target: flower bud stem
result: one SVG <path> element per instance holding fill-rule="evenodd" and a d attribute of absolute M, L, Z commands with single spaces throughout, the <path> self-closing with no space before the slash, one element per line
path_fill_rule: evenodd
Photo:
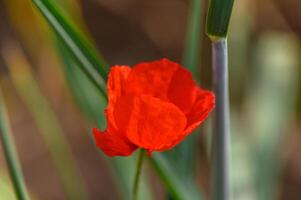
<path fill-rule="evenodd" d="M 141 174 L 142 166 L 144 158 L 145 151 L 144 149 L 140 149 L 139 152 L 137 164 L 135 175 L 133 187 L 132 198 L 132 200 L 137 200 L 139 185 L 140 178 Z"/>

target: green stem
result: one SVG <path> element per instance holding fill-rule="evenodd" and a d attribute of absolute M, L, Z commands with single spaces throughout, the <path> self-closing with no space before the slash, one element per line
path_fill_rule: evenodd
<path fill-rule="evenodd" d="M 206 31 L 209 37 L 213 40 L 217 40 L 221 38 L 226 38 L 227 36 L 228 29 L 233 7 L 234 0 L 210 0 L 209 8 L 208 11 L 207 20 Z"/>
<path fill-rule="evenodd" d="M 193 75 L 195 80 L 199 83 L 200 83 L 200 71 L 198 67 L 199 60 L 200 56 L 200 46 L 202 38 L 202 32 L 201 34 L 202 24 L 202 9 L 203 1 L 201 0 L 192 0 L 190 3 L 190 9 L 189 7 L 190 15 L 188 21 L 187 34 L 186 38 L 185 51 L 184 49 L 182 64 L 186 67 L 191 71 Z"/>
<path fill-rule="evenodd" d="M 11 177 L 15 192 L 18 200 L 29 200 L 29 198 L 23 177 L 15 146 L 12 139 L 6 109 L 1 94 L 0 95 L 0 136 L 3 149 L 5 158 L 7 163 L 9 172 Z"/>
<path fill-rule="evenodd" d="M 216 99 L 216 104 L 214 120 L 213 135 L 213 156 L 212 160 L 213 186 L 213 200 L 231 200 L 230 181 L 230 164 L 231 160 L 230 145 L 230 122 L 229 99 L 228 76 L 228 58 L 227 39 L 220 39 L 220 40 L 212 42 L 212 58 L 213 66 L 214 84 L 214 88 Z"/>
<path fill-rule="evenodd" d="M 134 181 L 133 188 L 132 196 L 132 200 L 137 200 L 139 184 L 139 182 L 141 174 L 142 167 L 144 155 L 144 149 L 140 149 L 138 157 L 137 165 L 136 170 Z"/>

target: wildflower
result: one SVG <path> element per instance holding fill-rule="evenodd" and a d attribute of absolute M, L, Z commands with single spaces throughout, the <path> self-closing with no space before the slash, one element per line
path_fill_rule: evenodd
<path fill-rule="evenodd" d="M 197 86 L 192 77 L 191 73 L 178 64 L 167 59 L 162 59 L 154 62 L 145 62 L 138 64 L 132 68 L 125 66 L 115 66 L 111 68 L 107 84 L 109 101 L 108 106 L 105 112 L 107 121 L 107 129 L 102 132 L 95 128 L 93 130 L 97 146 L 109 156 L 129 156 L 138 148 L 146 149 L 150 153 L 154 151 L 164 151 L 170 149 L 175 146 L 188 136 L 191 132 L 205 120 L 210 112 L 214 107 L 214 94 Z"/>

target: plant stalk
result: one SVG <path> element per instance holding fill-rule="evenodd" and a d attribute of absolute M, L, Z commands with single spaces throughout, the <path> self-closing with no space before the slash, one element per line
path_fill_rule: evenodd
<path fill-rule="evenodd" d="M 187 36 L 185 44 L 185 48 L 184 50 L 182 64 L 188 69 L 192 72 L 194 79 L 198 82 L 196 83 L 200 83 L 200 71 L 198 67 L 198 63 L 199 63 L 202 37 L 202 32 L 201 34 L 202 26 L 202 11 L 203 1 L 201 0 L 193 0 L 189 3 L 191 4 L 189 9 L 190 15 L 188 19 Z"/>
<path fill-rule="evenodd" d="M 0 95 L 0 137 L 4 154 L 6 162 L 7 162 L 8 168 L 14 189 L 18 200 L 29 200 L 29 196 L 24 181 L 22 172 L 17 154 L 17 152 L 12 138 L 8 120 L 7 113 L 2 96 Z"/>
<path fill-rule="evenodd" d="M 213 196 L 213 200 L 231 200 L 230 181 L 230 170 L 231 156 L 230 147 L 231 143 L 230 134 L 230 121 L 229 98 L 228 73 L 228 58 L 227 39 L 225 38 L 216 41 L 212 41 L 212 59 L 213 67 L 214 85 L 214 89 L 216 97 L 216 104 L 214 120 L 213 125 L 214 125 L 213 130 L 212 170 L 213 176 L 212 174 L 213 182 L 212 180 L 213 188 L 212 194 Z"/>
<path fill-rule="evenodd" d="M 137 200 L 139 185 L 140 178 L 142 169 L 142 165 L 143 163 L 145 150 L 144 149 L 140 149 L 139 153 L 138 158 L 137 164 L 136 171 L 134 179 L 133 188 L 132 196 L 132 200 Z"/>

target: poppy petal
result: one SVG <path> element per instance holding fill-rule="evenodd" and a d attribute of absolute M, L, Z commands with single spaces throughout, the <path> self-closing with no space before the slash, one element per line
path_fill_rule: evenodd
<path fill-rule="evenodd" d="M 124 96 L 117 101 L 115 106 L 114 113 L 114 119 L 116 123 L 116 127 L 118 127 L 118 129 L 123 131 L 126 132 L 133 108 L 134 104 L 133 105 L 134 96 L 128 95 L 129 96 Z"/>
<path fill-rule="evenodd" d="M 106 154 L 109 156 L 127 156 L 131 155 L 136 148 L 135 146 L 125 141 L 117 135 L 121 135 L 113 132 L 107 132 L 109 131 L 102 132 L 95 128 L 93 130 L 94 137 L 96 141 L 96 145 Z"/>
<path fill-rule="evenodd" d="M 107 85 L 108 89 L 109 103 L 111 103 L 115 104 L 117 99 L 124 93 L 124 88 L 123 90 L 126 81 L 132 69 L 128 66 L 121 66 L 115 65 L 117 66 L 112 67 L 109 74 Z"/>
<path fill-rule="evenodd" d="M 161 99 L 166 100 L 167 96 L 167 91 L 171 81 L 174 74 L 180 66 L 179 64 L 173 62 L 166 59 L 161 60 L 147 63 L 141 63 L 134 66 L 128 78 L 127 83 L 127 89 L 128 93 L 133 95 L 148 94 Z"/>
<path fill-rule="evenodd" d="M 153 97 L 149 95 L 142 95 L 140 96 L 134 96 L 132 103 L 132 110 L 130 118 L 127 129 L 127 136 L 130 141 L 136 145 L 142 148 L 146 149 L 150 152 L 157 150 L 163 150 L 162 147 L 179 137 L 179 134 L 182 134 L 186 125 L 186 118 L 184 114 L 178 107 L 171 103 L 163 101 L 157 98 Z M 166 150 L 167 148 L 163 149 Z"/>
<path fill-rule="evenodd" d="M 197 89 L 196 84 L 192 77 L 192 75 L 189 71 L 184 68 L 181 67 L 175 72 L 169 86 L 168 91 L 168 100 L 176 105 L 186 114 L 190 112 L 192 105 L 193 105 L 196 98 L 197 93 Z"/>
<path fill-rule="evenodd" d="M 191 133 L 206 119 L 209 114 L 213 109 L 215 104 L 215 98 L 213 93 L 209 91 L 199 88 L 197 88 L 197 96 L 194 105 L 192 106 L 191 113 L 188 114 L 187 119 L 187 125 L 185 129 L 182 133 L 178 135 L 179 137 L 173 140 L 172 140 L 163 147 L 163 149 L 165 148 L 169 149 L 172 148 L 181 142 Z"/>
<path fill-rule="evenodd" d="M 111 68 L 110 73 L 108 79 L 108 84 L 107 82 L 109 101 L 108 106 L 106 110 L 106 116 L 108 123 L 108 125 L 113 125 L 114 129 L 118 129 L 116 125 L 113 113 L 114 113 L 115 105 L 119 98 L 123 95 L 124 91 L 124 87 L 126 80 L 128 76 L 131 71 L 131 68 L 127 66 L 115 66 Z M 122 133 L 124 132 L 119 132 Z"/>
<path fill-rule="evenodd" d="M 213 109 L 215 105 L 215 97 L 213 93 L 204 89 L 198 88 L 197 91 L 197 95 L 196 100 L 193 105 L 191 111 L 187 116 L 187 126 L 184 132 L 186 136 L 190 133 L 204 121 Z"/>
<path fill-rule="evenodd" d="M 97 146 L 109 156 L 126 156 L 131 155 L 136 148 L 143 148 L 147 150 L 150 155 L 152 151 L 162 151 L 170 149 L 180 142 L 195 129 L 198 125 L 204 121 L 214 106 L 214 95 L 210 92 L 197 87 L 190 72 L 182 67 L 182 66 L 167 59 L 146 63 L 141 63 L 131 68 L 127 66 L 112 66 L 109 76 L 107 85 L 109 100 L 108 106 L 105 112 L 107 121 L 107 129 L 103 132 L 95 128 L 93 131 Z"/>
<path fill-rule="evenodd" d="M 131 70 L 131 68 L 127 66 L 115 66 L 111 68 L 109 76 L 107 85 L 108 89 L 109 103 L 105 113 L 107 121 L 107 128 L 103 133 L 94 127 L 93 131 L 97 146 L 104 151 L 107 155 L 112 156 L 126 156 L 131 154 L 136 148 L 133 144 L 130 143 L 126 137 L 125 133 L 119 130 L 116 124 L 114 116 L 115 105 L 119 98 L 123 95 L 125 82 Z"/>

